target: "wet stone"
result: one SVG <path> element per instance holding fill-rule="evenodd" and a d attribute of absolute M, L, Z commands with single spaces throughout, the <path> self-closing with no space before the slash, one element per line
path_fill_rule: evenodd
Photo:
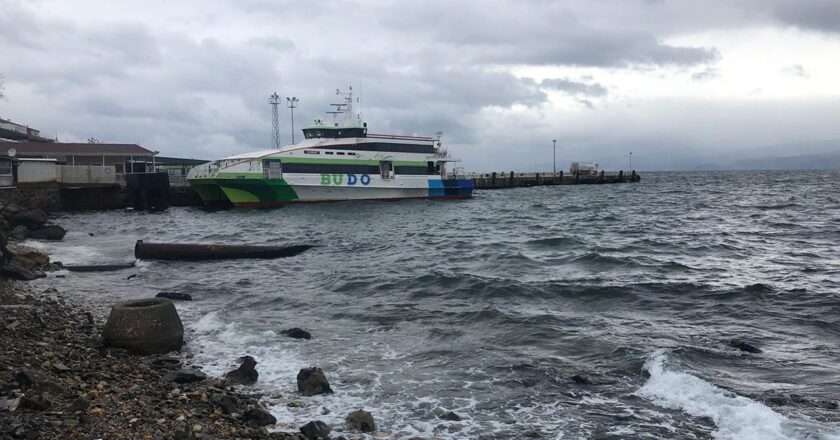
<path fill-rule="evenodd" d="M 325 423 L 321 421 L 312 421 L 300 427 L 300 431 L 305 435 L 308 440 L 316 440 L 320 439 L 325 440 L 329 438 L 329 433 L 331 432 L 331 428 Z"/>
<path fill-rule="evenodd" d="M 304 339 L 308 340 L 311 339 L 311 334 L 304 330 L 296 327 L 290 329 L 281 331 L 281 335 L 297 339 Z"/>
<path fill-rule="evenodd" d="M 316 367 L 309 367 L 300 370 L 297 376 L 297 383 L 299 392 L 305 396 L 311 396 L 319 394 L 329 394 L 333 392 L 325 375 L 321 369 Z"/>
<path fill-rule="evenodd" d="M 166 373 L 162 378 L 163 381 L 185 384 L 186 383 L 190 383 L 202 381 L 206 379 L 207 375 L 198 370 L 192 369 L 179 369 L 179 370 Z"/>
<path fill-rule="evenodd" d="M 450 421 L 461 421 L 462 419 L 459 415 L 452 411 L 447 411 L 439 416 L 440 419 Z"/>
<path fill-rule="evenodd" d="M 362 432 L 374 432 L 376 429 L 375 421 L 371 413 L 363 410 L 359 410 L 352 412 L 346 417 L 345 421 L 350 429 L 356 430 Z"/>
<path fill-rule="evenodd" d="M 246 385 L 255 383 L 258 379 L 259 375 L 255 368 L 257 362 L 250 356 L 244 356 L 238 359 L 242 363 L 238 368 L 225 374 L 225 379 L 232 384 L 241 384 Z"/>
<path fill-rule="evenodd" d="M 275 417 L 266 411 L 257 408 L 247 410 L 244 414 L 244 419 L 254 426 L 258 426 L 275 425 L 277 421 Z"/>

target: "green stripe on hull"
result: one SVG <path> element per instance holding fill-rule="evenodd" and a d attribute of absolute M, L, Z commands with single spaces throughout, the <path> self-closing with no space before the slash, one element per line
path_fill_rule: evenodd
<path fill-rule="evenodd" d="M 298 199 L 298 196 L 288 183 L 283 179 L 216 179 L 216 181 L 226 196 L 233 204 L 250 203 L 276 203 L 293 201 Z"/>
<path fill-rule="evenodd" d="M 222 190 L 214 179 L 194 179 L 188 181 L 189 184 L 202 200 L 203 202 L 208 203 L 227 201 L 227 198 Z"/>

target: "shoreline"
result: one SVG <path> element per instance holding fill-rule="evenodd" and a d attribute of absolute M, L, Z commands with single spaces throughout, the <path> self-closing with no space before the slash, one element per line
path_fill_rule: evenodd
<path fill-rule="evenodd" d="M 5 348 L 0 357 L 0 434 L 13 438 L 175 438 L 202 438 L 307 439 L 301 433 L 270 432 L 267 427 L 275 425 L 271 419 L 266 420 L 261 395 L 227 385 L 224 379 L 209 378 L 181 383 L 171 381 L 164 376 L 174 371 L 171 359 L 177 359 L 186 368 L 200 370 L 200 366 L 189 363 L 189 351 L 172 352 L 167 355 L 135 355 L 122 349 L 103 346 L 98 335 L 105 317 L 95 315 L 63 297 L 54 288 L 38 293 L 19 282 L 3 281 L 0 288 L 0 342 Z"/>

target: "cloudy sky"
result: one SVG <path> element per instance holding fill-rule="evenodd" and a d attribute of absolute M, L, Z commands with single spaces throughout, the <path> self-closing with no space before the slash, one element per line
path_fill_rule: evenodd
<path fill-rule="evenodd" d="M 373 1 L 199 0 L 124 2 L 108 0 L 0 0 L 0 72 L 3 76 L 5 100 L 0 101 L 0 116 L 41 129 L 44 135 L 66 141 L 82 141 L 92 136 L 103 141 L 138 143 L 166 155 L 212 159 L 271 146 L 271 112 L 266 98 L 273 92 L 301 99 L 295 115 L 298 128 L 319 117 L 336 98 L 334 89 L 351 85 L 361 94 L 363 116 L 373 131 L 423 135 L 443 131 L 445 143 L 469 170 L 551 168 L 551 139 L 558 139 L 558 167 L 566 168 L 569 160 L 596 160 L 611 168 L 624 167 L 631 150 L 636 169 L 690 168 L 692 163 L 740 154 L 745 150 L 762 155 L 761 145 L 803 144 L 840 139 L 840 0 L 484 0 Z M 281 112 L 281 136 L 290 141 L 289 112 Z"/>

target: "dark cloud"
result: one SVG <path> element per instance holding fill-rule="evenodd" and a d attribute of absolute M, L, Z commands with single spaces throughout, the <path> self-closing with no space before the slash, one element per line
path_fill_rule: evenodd
<path fill-rule="evenodd" d="M 474 169 L 533 166 L 545 151 L 546 139 L 561 139 L 568 160 L 590 160 L 600 157 L 622 157 L 627 146 L 642 157 L 647 145 L 692 149 L 724 142 L 758 144 L 762 135 L 789 136 L 778 124 L 762 129 L 763 118 L 786 120 L 777 113 L 763 112 L 761 105 L 729 108 L 724 101 L 709 105 L 675 99 L 650 103 L 627 98 L 628 91 L 611 80 L 609 88 L 592 77 L 566 70 L 619 72 L 627 69 L 713 82 L 718 74 L 716 48 L 678 44 L 678 37 L 688 34 L 782 23 L 825 32 L 837 28 L 828 21 L 834 12 L 830 3 L 812 0 L 794 3 L 803 7 L 793 10 L 780 0 L 711 0 L 707 2 L 648 0 L 497 0 L 485 2 L 430 0 L 425 2 L 328 0 L 313 4 L 291 0 L 196 0 L 116 3 L 97 0 L 81 0 L 71 3 L 49 0 L 5 0 L 0 18 L 0 71 L 6 75 L 6 101 L 0 102 L 2 114 L 67 140 L 100 139 L 104 141 L 137 142 L 170 155 L 211 158 L 267 147 L 270 143 L 270 109 L 266 99 L 272 91 L 302 99 L 295 114 L 297 128 L 323 116 L 328 104 L 336 101 L 335 88 L 353 85 L 362 99 L 360 110 L 373 131 L 418 134 L 445 133 L 444 141 Z M 799 122 L 824 137 L 832 133 L 824 123 L 838 103 L 820 104 L 821 112 L 803 111 Z M 588 111 L 559 111 L 548 99 L 550 92 L 563 92 Z M 284 141 L 290 139 L 288 109 L 282 108 L 281 130 Z M 718 114 L 737 111 L 741 120 L 719 122 Z M 524 76 L 538 77 L 535 69 L 548 77 L 539 81 Z"/>
<path fill-rule="evenodd" d="M 806 29 L 835 33 L 840 32 L 840 1 L 834 0 L 776 0 L 772 7 L 772 11 L 775 17 L 783 23 L 801 28 Z"/>
<path fill-rule="evenodd" d="M 554 78 L 552 79 L 545 79 L 540 82 L 540 87 L 561 91 L 573 95 L 580 95 L 594 97 L 603 97 L 608 95 L 608 89 L 599 83 L 588 83 L 571 80 L 567 78 Z"/>
<path fill-rule="evenodd" d="M 604 24 L 582 22 L 570 7 L 572 2 L 551 2 L 533 1 L 517 2 L 506 0 L 498 1 L 491 7 L 477 8 L 471 3 L 438 0 L 406 5 L 402 2 L 395 6 L 386 24 L 396 29 L 408 30 L 418 35 L 430 34 L 438 42 L 452 46 L 454 56 L 484 63 L 613 67 L 635 65 L 692 65 L 715 61 L 719 55 L 715 48 L 681 47 L 665 44 L 655 35 L 633 26 L 625 26 L 620 22 Z"/>

